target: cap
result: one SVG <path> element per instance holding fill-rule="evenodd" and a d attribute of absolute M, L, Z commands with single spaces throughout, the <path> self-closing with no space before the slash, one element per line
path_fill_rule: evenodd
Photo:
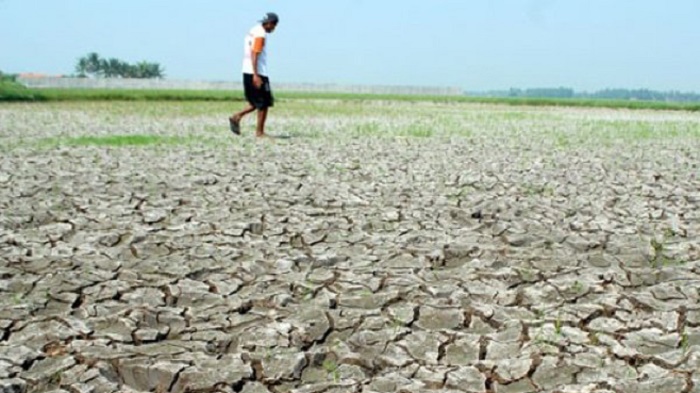
<path fill-rule="evenodd" d="M 260 21 L 260 22 L 265 23 L 277 23 L 279 22 L 279 18 L 277 14 L 273 12 L 268 12 Z"/>

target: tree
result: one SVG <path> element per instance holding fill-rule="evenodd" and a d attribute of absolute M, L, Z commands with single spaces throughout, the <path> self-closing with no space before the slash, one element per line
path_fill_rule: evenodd
<path fill-rule="evenodd" d="M 87 77 L 88 69 L 88 62 L 87 58 L 83 57 L 78 60 L 78 61 L 76 65 L 75 70 L 77 72 L 78 76 L 82 78 Z"/>
<path fill-rule="evenodd" d="M 0 82 L 6 81 L 9 82 L 14 82 L 16 79 L 16 75 L 12 74 L 7 74 L 0 71 Z"/>
<path fill-rule="evenodd" d="M 114 58 L 110 58 L 109 60 L 102 60 L 101 65 L 103 76 L 109 78 L 120 77 L 122 78 L 129 77 L 128 74 L 130 65 L 118 59 Z"/>
<path fill-rule="evenodd" d="M 164 78 L 164 70 L 160 64 L 143 61 L 133 65 L 116 58 L 103 59 L 97 53 L 93 52 L 78 59 L 75 69 L 79 76 L 84 77 L 89 76 L 111 78 Z"/>
<path fill-rule="evenodd" d="M 161 66 L 157 63 L 151 63 L 143 61 L 136 64 L 135 69 L 136 67 L 136 78 L 164 78 L 164 71 Z"/>

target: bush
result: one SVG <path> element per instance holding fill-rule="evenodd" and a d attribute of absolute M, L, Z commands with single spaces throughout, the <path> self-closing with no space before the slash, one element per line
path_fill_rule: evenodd
<path fill-rule="evenodd" d="M 10 77 L 6 77 L 4 75 L 0 77 L 0 102 L 5 101 L 42 101 L 46 99 L 39 93 L 29 89 L 22 85 L 16 82 Z"/>
<path fill-rule="evenodd" d="M 0 71 L 0 82 L 15 82 L 17 77 L 17 75 L 13 74 L 7 74 Z"/>

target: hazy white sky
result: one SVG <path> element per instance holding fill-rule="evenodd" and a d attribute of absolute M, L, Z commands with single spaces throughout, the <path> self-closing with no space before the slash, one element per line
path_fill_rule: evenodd
<path fill-rule="evenodd" d="M 93 50 L 104 57 L 114 57 L 131 62 L 145 60 L 162 64 L 169 79 L 239 80 L 243 36 L 266 11 L 276 11 L 282 19 L 277 31 L 270 37 L 269 58 L 271 79 L 282 82 L 457 86 L 469 90 L 567 86 L 582 90 L 594 90 L 607 87 L 646 88 L 665 90 L 700 91 L 700 0 L 261 0 L 0 0 L 0 71 L 72 74 L 77 58 Z"/>

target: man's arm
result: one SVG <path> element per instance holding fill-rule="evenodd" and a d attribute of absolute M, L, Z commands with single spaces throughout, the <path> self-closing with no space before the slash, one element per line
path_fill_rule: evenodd
<path fill-rule="evenodd" d="M 258 73 L 258 60 L 259 56 L 263 49 L 265 44 L 265 37 L 256 37 L 253 44 L 252 53 L 253 82 L 254 86 L 258 88 L 262 87 L 262 80 Z"/>

